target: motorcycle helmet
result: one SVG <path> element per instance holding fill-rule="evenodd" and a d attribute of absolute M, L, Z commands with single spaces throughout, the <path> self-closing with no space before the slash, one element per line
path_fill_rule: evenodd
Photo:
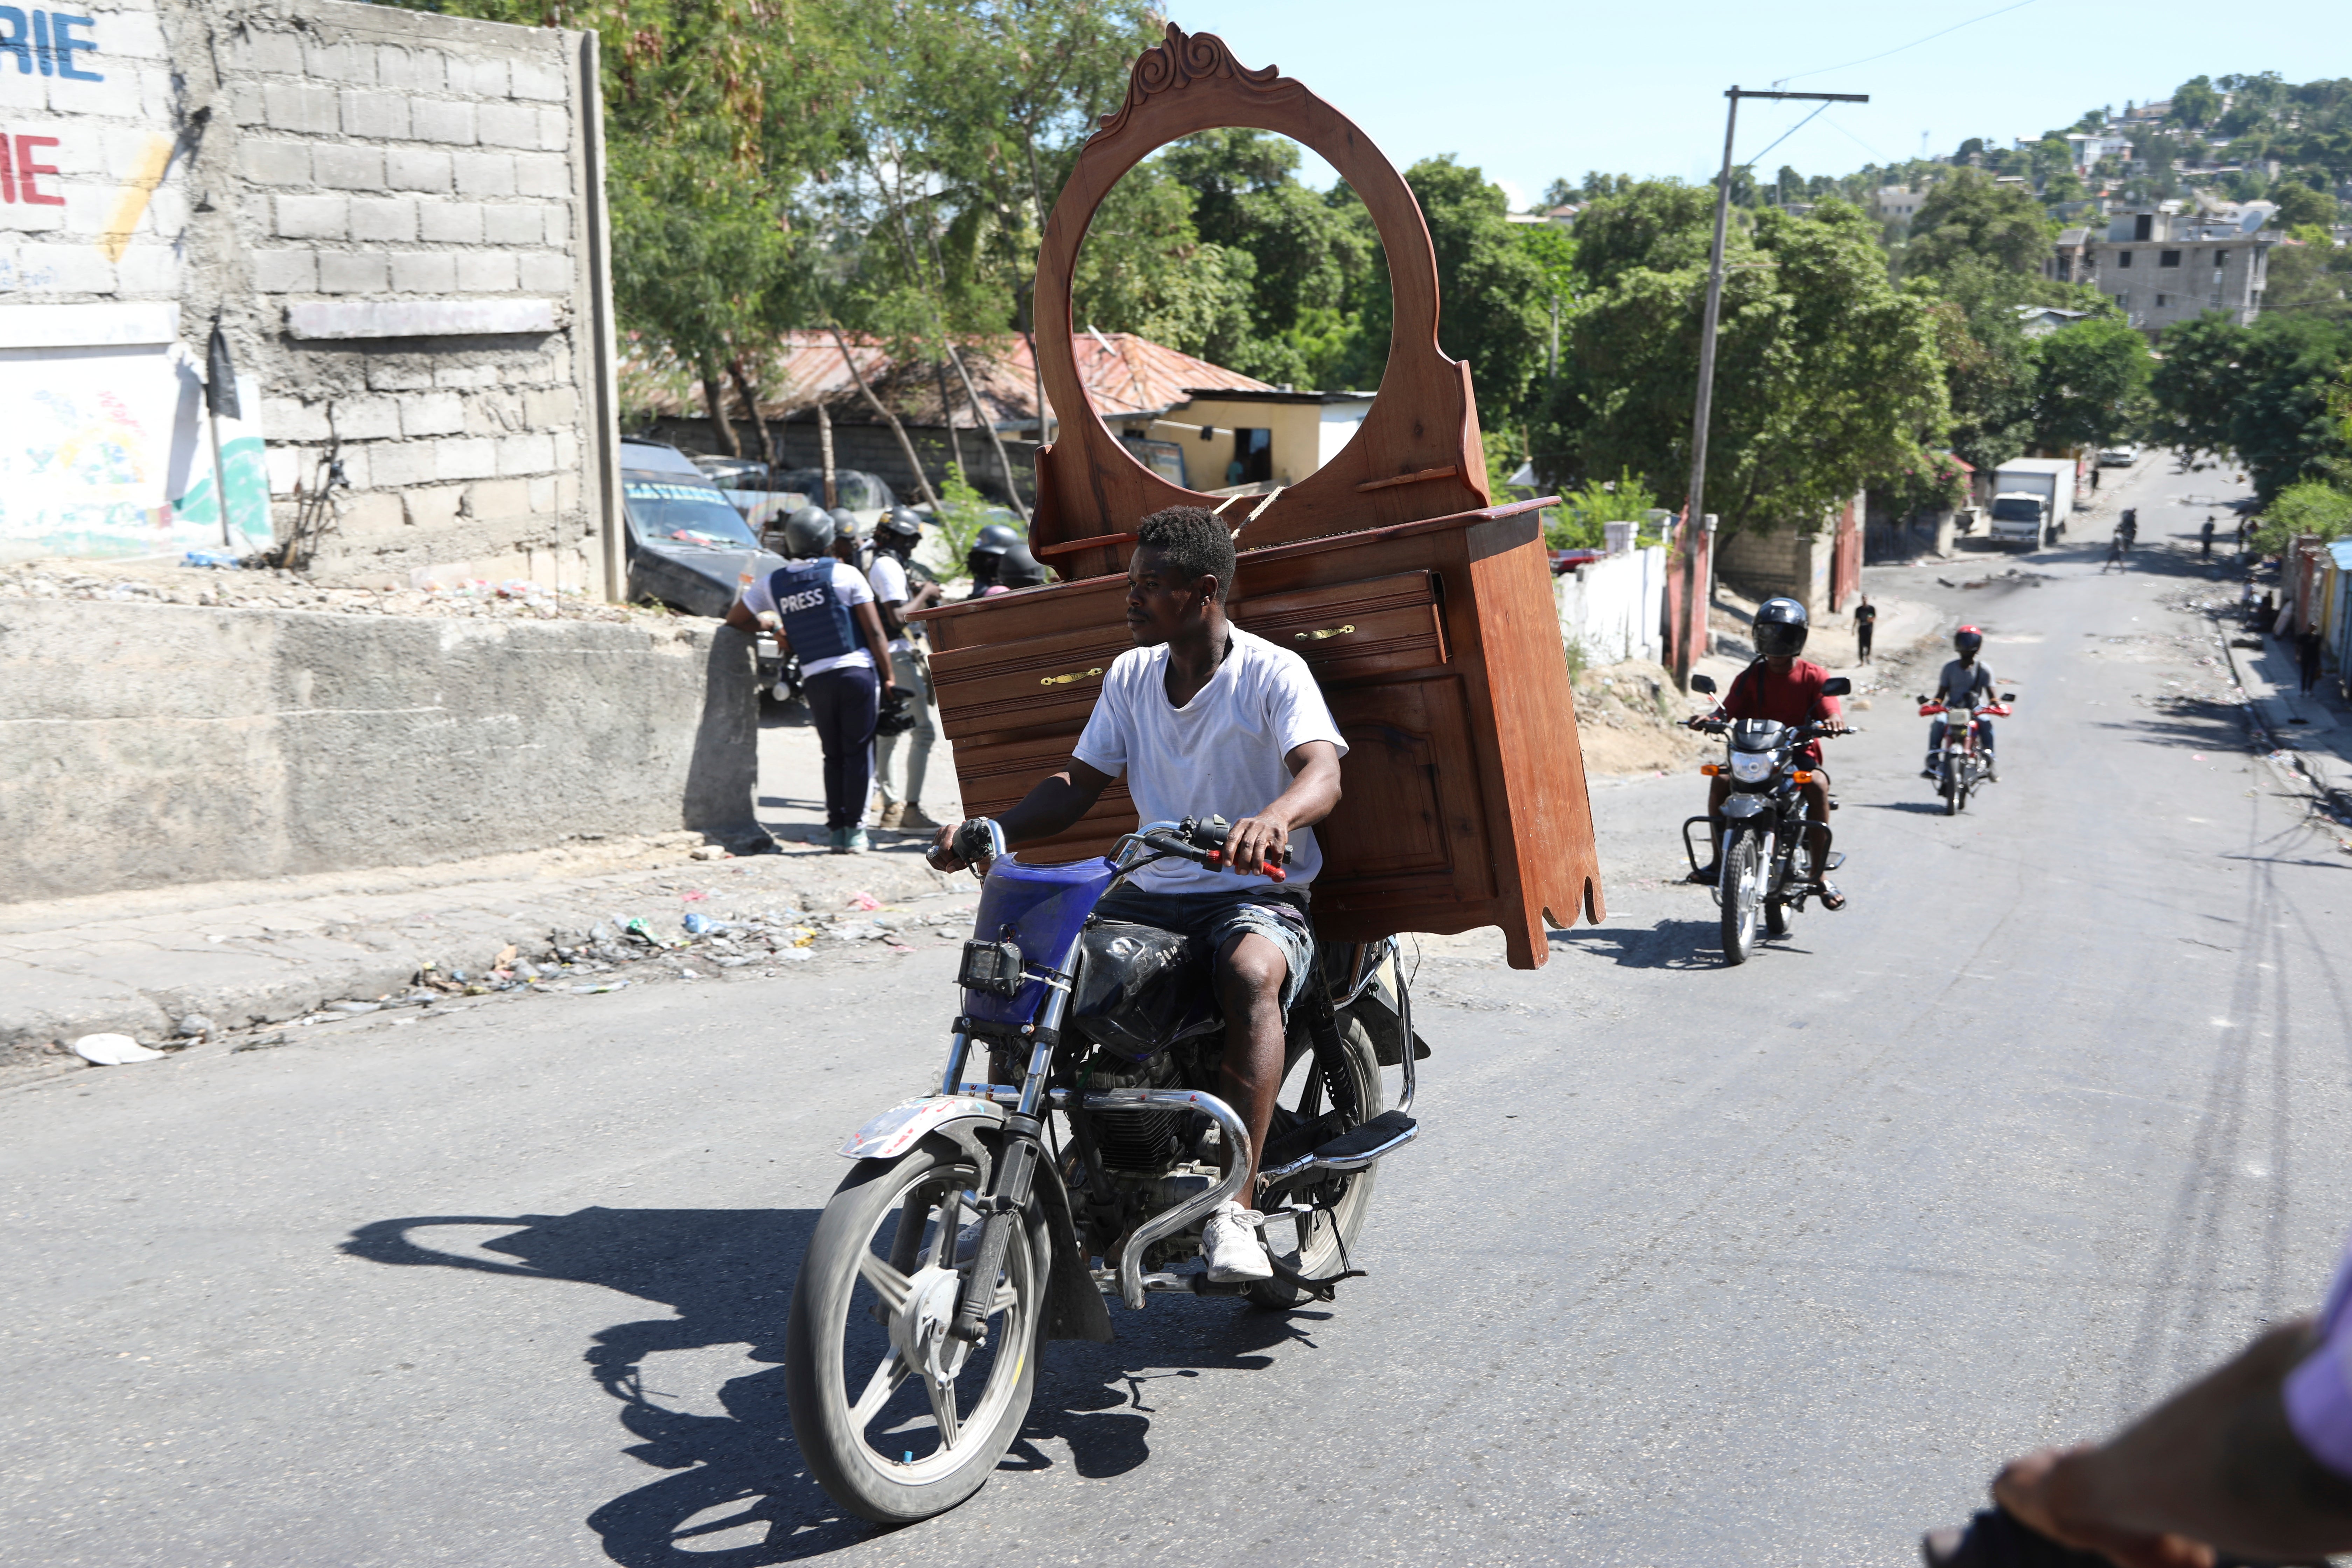
<path fill-rule="evenodd" d="M 1954 635 L 1953 642 L 1956 650 L 1963 659 L 1973 659 L 1979 653 L 1983 644 L 1983 636 L 1980 629 L 1971 625 L 1962 625 Z"/>
<path fill-rule="evenodd" d="M 1804 605 L 1790 597 L 1775 597 L 1766 600 L 1757 611 L 1751 626 L 1759 657 L 1796 656 L 1803 651 L 1809 633 L 1809 616 Z"/>
<path fill-rule="evenodd" d="M 879 706 L 876 724 L 876 733 L 883 737 L 907 733 L 917 726 L 912 694 L 904 687 L 897 687 Z"/>
<path fill-rule="evenodd" d="M 920 539 L 921 518 L 910 510 L 902 506 L 888 509 L 874 526 L 877 541 L 896 544 L 912 544 Z"/>
<path fill-rule="evenodd" d="M 785 519 L 783 530 L 784 553 L 792 558 L 805 559 L 823 555 L 829 551 L 835 536 L 835 521 L 823 509 L 809 504 L 795 510 Z"/>
<path fill-rule="evenodd" d="M 995 580 L 998 584 L 1011 590 L 1040 586 L 1047 582 L 1046 570 L 1024 543 L 1016 542 L 1005 550 L 1000 559 Z"/>
<path fill-rule="evenodd" d="M 1022 538 L 1018 531 L 1005 524 L 992 524 L 982 528 L 967 553 L 966 565 L 978 586 L 984 587 L 996 581 L 999 565 L 1008 549 L 1022 544 Z"/>
<path fill-rule="evenodd" d="M 833 525 L 835 540 L 862 542 L 864 538 L 864 527 L 853 513 L 845 508 L 835 507 L 827 514 Z"/>

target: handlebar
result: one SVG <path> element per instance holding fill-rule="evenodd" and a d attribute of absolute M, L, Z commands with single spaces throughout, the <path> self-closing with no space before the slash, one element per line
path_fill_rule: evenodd
<path fill-rule="evenodd" d="M 1800 743 L 1819 738 L 1831 738 L 1857 732 L 1853 727 L 1827 721 L 1812 721 L 1791 728 L 1793 739 Z M 1732 721 L 1700 714 L 1683 721 L 1684 725 L 1705 733 L 1718 735 L 1727 733 Z"/>
<path fill-rule="evenodd" d="M 1220 816 L 1203 819 L 1185 818 L 1181 824 L 1147 824 L 1139 836 L 1156 849 L 1214 869 L 1226 869 L 1223 849 L 1232 831 L 1232 825 Z M 1281 865 L 1261 866 L 1261 873 L 1277 884 L 1287 879 Z M 1292 859 L 1292 847 L 1286 843 L 1280 859 L 1286 865 Z"/>

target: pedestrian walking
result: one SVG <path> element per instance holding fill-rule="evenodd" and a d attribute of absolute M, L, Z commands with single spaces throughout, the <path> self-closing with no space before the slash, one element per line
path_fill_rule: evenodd
<path fill-rule="evenodd" d="M 876 783 L 881 803 L 877 823 L 883 829 L 930 833 L 940 825 L 922 808 L 921 800 L 937 733 L 928 668 L 916 631 L 903 617 L 939 601 L 941 592 L 934 581 L 912 586 L 908 566 L 922 530 L 920 515 L 904 507 L 890 509 L 876 525 L 874 559 L 867 574 L 888 641 L 890 665 L 898 687 L 908 695 L 910 727 L 901 732 L 878 732 L 876 741 Z M 893 778 L 902 744 L 905 751 L 903 792 Z"/>
<path fill-rule="evenodd" d="M 869 847 L 862 823 L 871 783 L 875 731 L 882 699 L 896 690 L 889 655 L 872 589 L 853 562 L 858 544 L 854 524 L 838 536 L 834 520 L 813 507 L 793 514 L 784 529 L 788 564 L 748 584 L 726 617 L 728 625 L 751 633 L 768 628 L 800 660 L 803 694 L 821 745 L 829 849 L 839 854 L 862 852 Z"/>
<path fill-rule="evenodd" d="M 2120 526 L 2111 537 L 2109 548 L 2101 569 L 2101 575 L 2111 570 L 2125 571 L 2125 554 L 2126 536 Z"/>
<path fill-rule="evenodd" d="M 2309 696 L 2322 675 L 2323 637 L 2317 627 L 2309 627 L 2294 638 L 2301 679 L 2300 694 Z"/>
<path fill-rule="evenodd" d="M 1866 664 L 1871 662 L 1873 639 L 1877 611 L 1865 595 L 1860 598 L 1853 615 L 1859 662 Z"/>
<path fill-rule="evenodd" d="M 2216 530 L 2215 521 L 2210 514 L 2203 523 L 2201 531 L 2201 558 L 2210 560 Z"/>

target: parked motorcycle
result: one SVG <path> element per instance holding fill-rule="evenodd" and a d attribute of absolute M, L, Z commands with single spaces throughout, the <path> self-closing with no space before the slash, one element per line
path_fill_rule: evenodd
<path fill-rule="evenodd" d="M 1942 746 L 1936 754 L 1937 784 L 1948 816 L 1965 809 L 1969 795 L 1990 778 L 1990 768 L 1980 746 L 1979 721 L 2010 715 L 2012 710 L 2007 704 L 2015 700 L 2015 692 L 2003 692 L 2000 701 L 1974 710 L 1960 710 L 1966 718 L 1947 721 Z M 1920 716 L 1932 719 L 1948 714 L 1947 705 L 1923 695 L 1918 700 Z"/>
<path fill-rule="evenodd" d="M 1218 868 L 1228 824 L 1153 822 L 1121 838 L 1112 856 L 1064 865 L 1030 865 L 1011 855 L 992 821 L 966 824 L 958 856 L 990 868 L 957 979 L 964 993 L 938 1091 L 898 1105 L 859 1128 L 840 1152 L 856 1163 L 823 1212 L 803 1259 L 786 1331 L 785 1358 L 792 1423 L 810 1470 L 839 1505 L 878 1523 L 908 1523 L 953 1508 L 985 1482 L 1025 1420 L 1045 1341 L 1113 1339 L 1106 1295 L 1140 1310 L 1153 1292 L 1241 1296 L 1276 1310 L 1333 1298 L 1366 1218 L 1380 1161 L 1412 1141 L 1417 1040 L 1393 942 L 1327 944 L 1292 1013 L 1285 1077 L 1260 1167 L 1260 1206 L 1275 1278 L 1255 1283 L 1212 1283 L 1199 1261 L 1199 1237 L 1212 1212 L 1239 1192 L 1249 1166 L 1246 1126 L 1215 1093 L 1225 1031 L 1202 945 L 1181 934 L 1094 916 L 1097 902 L 1138 868 L 1171 857 Z M 1381 1068 L 1402 1068 L 1398 1104 L 1387 1107 Z"/>
<path fill-rule="evenodd" d="M 1759 922 L 1771 937 L 1788 936 L 1807 899 L 1822 889 L 1800 869 L 1812 807 L 1800 786 L 1811 782 L 1811 772 L 1800 765 L 1799 749 L 1818 737 L 1844 732 L 1834 721 L 1788 725 L 1768 720 L 1719 720 L 1702 716 L 1685 721 L 1691 729 L 1727 738 L 1726 762 L 1704 765 L 1703 773 L 1727 778 L 1731 789 L 1721 808 L 1726 822 L 1716 854 L 1719 873 L 1711 890 L 1721 910 L 1721 944 L 1727 963 L 1742 964 L 1753 950 Z M 1712 818 L 1703 814 L 1683 824 L 1684 844 L 1695 873 L 1700 866 L 1691 829 L 1712 832 Z M 1848 678 L 1833 677 L 1822 685 L 1823 696 L 1846 696 L 1852 689 Z M 1712 696 L 1717 684 L 1706 675 L 1692 675 L 1691 689 Z M 1844 862 L 1843 853 L 1832 851 L 1822 871 L 1834 870 Z"/>

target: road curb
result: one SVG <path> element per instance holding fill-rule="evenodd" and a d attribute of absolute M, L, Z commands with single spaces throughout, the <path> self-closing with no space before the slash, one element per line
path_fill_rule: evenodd
<path fill-rule="evenodd" d="M 2266 678 L 2250 668 L 2251 661 L 2223 622 L 2215 628 L 2232 679 L 2238 686 L 2254 720 L 2257 751 L 2284 773 L 2308 789 L 2314 801 L 2340 820 L 2352 819 L 2352 763 L 2335 750 L 2287 744 L 2294 734 L 2293 715 Z"/>

